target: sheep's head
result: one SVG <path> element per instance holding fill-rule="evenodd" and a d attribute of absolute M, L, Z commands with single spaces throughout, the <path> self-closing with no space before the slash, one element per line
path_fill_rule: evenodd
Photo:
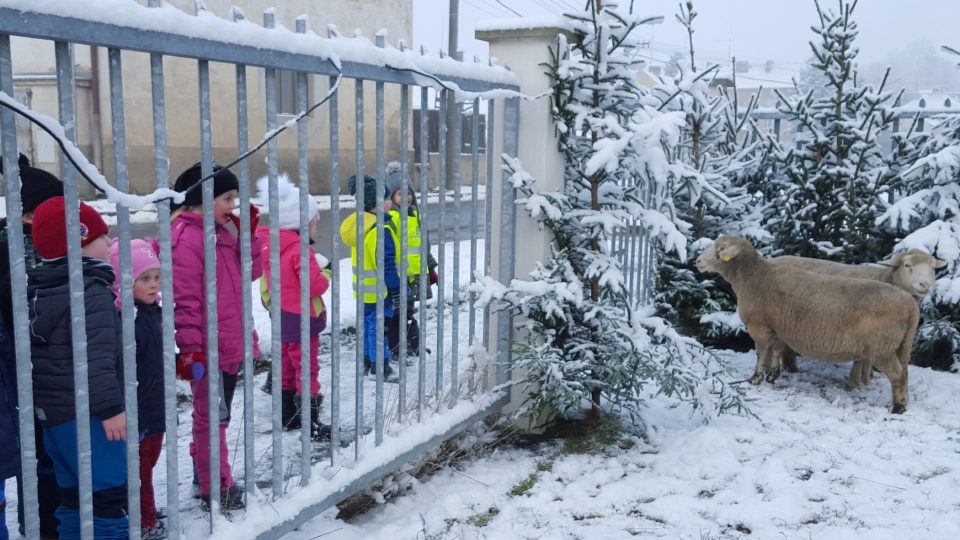
<path fill-rule="evenodd" d="M 913 249 L 881 262 L 879 264 L 893 268 L 893 284 L 909 292 L 919 300 L 931 293 L 935 282 L 935 270 L 945 266 L 947 262 L 937 259 L 929 254 L 917 249 Z"/>
<path fill-rule="evenodd" d="M 697 259 L 695 264 L 700 272 L 712 271 L 721 272 L 724 264 L 728 263 L 739 257 L 746 255 L 755 255 L 756 251 L 750 242 L 742 237 L 729 235 L 721 235 L 716 240 L 711 247 L 707 248 Z"/>

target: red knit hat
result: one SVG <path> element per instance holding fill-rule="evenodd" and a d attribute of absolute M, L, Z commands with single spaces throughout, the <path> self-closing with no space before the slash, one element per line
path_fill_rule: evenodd
<path fill-rule="evenodd" d="M 34 212 L 32 228 L 32 239 L 37 252 L 43 259 L 52 259 L 65 256 L 67 252 L 67 244 L 65 214 L 65 202 L 63 196 L 58 196 L 46 200 L 37 207 Z M 97 211 L 85 203 L 80 202 L 80 227 L 81 247 L 86 246 L 101 236 L 108 233 L 108 227 Z"/>

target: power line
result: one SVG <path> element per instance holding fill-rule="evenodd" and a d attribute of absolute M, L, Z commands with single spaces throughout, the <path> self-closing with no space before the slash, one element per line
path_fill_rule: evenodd
<path fill-rule="evenodd" d="M 489 6 L 485 6 L 481 4 L 475 3 L 470 0 L 464 0 L 466 4 L 467 4 L 480 11 L 492 17 L 501 17 L 505 13 L 501 11 L 497 12 L 491 11 L 491 8 Z"/>
<path fill-rule="evenodd" d="M 523 17 L 523 15 L 515 10 L 506 5 L 502 0 L 492 0 L 513 14 L 519 17 Z"/>

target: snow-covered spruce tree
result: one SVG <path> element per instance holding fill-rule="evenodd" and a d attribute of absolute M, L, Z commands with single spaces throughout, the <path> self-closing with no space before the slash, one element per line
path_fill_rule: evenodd
<path fill-rule="evenodd" d="M 948 263 L 946 273 L 937 280 L 936 287 L 930 299 L 923 304 L 923 320 L 918 331 L 915 363 L 946 370 L 960 371 L 960 265 L 960 116 L 950 115 L 914 141 L 919 158 L 914 165 L 903 173 L 902 190 L 907 194 L 891 205 L 877 220 L 878 224 L 909 234 L 897 244 L 896 249 L 922 248 Z"/>
<path fill-rule="evenodd" d="M 894 239 L 876 226 L 876 218 L 882 210 L 880 196 L 888 189 L 881 183 L 885 178 L 887 148 L 877 137 L 894 122 L 892 107 L 898 96 L 885 91 L 886 75 L 877 89 L 857 82 L 857 26 L 852 16 L 857 1 L 838 0 L 838 11 L 825 10 L 815 1 L 820 23 L 812 28 L 819 38 L 810 43 L 814 58 L 811 67 L 825 75 L 827 92 L 821 95 L 813 87 L 804 93 L 798 87 L 796 96 L 788 97 L 778 91 L 782 107 L 796 126 L 795 145 L 784 148 L 777 157 L 779 191 L 775 205 L 781 216 L 768 224 L 775 237 L 774 253 L 828 258 L 844 262 L 861 262 L 878 259 L 891 251 Z"/>
<path fill-rule="evenodd" d="M 553 81 L 553 115 L 566 165 L 563 192 L 535 192 L 534 181 L 517 160 L 505 158 L 505 167 L 518 194 L 518 203 L 553 234 L 550 257 L 529 274 L 530 280 L 501 284 L 487 277 L 477 285 L 483 303 L 489 301 L 518 315 L 515 366 L 530 374 L 522 384 L 527 396 L 521 412 L 534 417 L 579 414 L 589 402 L 591 419 L 599 419 L 602 399 L 636 416 L 648 392 L 675 396 L 703 409 L 710 403 L 720 411 L 744 409 L 740 387 L 725 385 L 723 364 L 694 340 L 679 335 L 648 306 L 631 306 L 621 266 L 611 247 L 613 231 L 634 219 L 666 248 L 685 254 L 684 223 L 673 221 L 668 185 L 693 173 L 671 158 L 683 121 L 683 114 L 658 111 L 659 101 L 638 86 L 629 36 L 634 29 L 652 19 L 637 17 L 610 0 L 599 9 L 591 2 L 583 14 L 569 16 L 576 39 L 570 44 L 561 36 L 546 71 Z M 640 193 L 650 188 L 657 194 L 649 208 L 642 205 Z"/>
<path fill-rule="evenodd" d="M 758 151 L 764 141 L 753 142 L 746 132 L 751 126 L 750 115 L 755 106 L 755 98 L 748 104 L 742 117 L 737 116 L 736 74 L 732 80 L 732 100 L 726 88 L 719 86 L 712 93 L 710 87 L 718 66 L 712 65 L 698 71 L 694 58 L 693 22 L 697 15 L 691 1 L 681 4 L 677 20 L 687 29 L 689 41 L 688 65 L 679 65 L 676 80 L 663 82 L 653 89 L 653 95 L 660 100 L 662 110 L 682 112 L 685 120 L 674 156 L 689 166 L 691 174 L 674 187 L 674 203 L 681 219 L 691 225 L 685 233 L 693 248 L 684 259 L 675 252 L 660 250 L 657 280 L 657 310 L 688 333 L 694 334 L 704 344 L 726 348 L 751 342 L 734 316 L 736 301 L 731 288 L 725 280 L 705 277 L 695 269 L 694 261 L 704 243 L 722 234 L 739 234 L 749 237 L 757 244 L 769 241 L 770 237 L 761 224 L 763 214 L 752 191 L 747 190 L 748 179 L 761 173 L 763 153 Z"/>

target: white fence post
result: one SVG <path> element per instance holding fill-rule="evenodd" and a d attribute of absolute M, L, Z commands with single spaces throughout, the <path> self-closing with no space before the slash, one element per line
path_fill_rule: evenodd
<path fill-rule="evenodd" d="M 513 71 L 519 79 L 521 92 L 528 96 L 537 96 L 551 89 L 551 82 L 542 65 L 550 60 L 550 48 L 556 49 L 558 35 L 566 31 L 553 25 L 532 26 L 518 20 L 516 27 L 477 28 L 476 38 L 490 43 L 490 56 Z M 557 138 L 551 114 L 551 102 L 549 96 L 534 100 L 521 100 L 519 107 L 518 140 L 517 155 L 526 171 L 536 178 L 535 190 L 540 191 L 562 191 L 564 179 L 564 160 L 558 149 Z M 514 276 L 524 279 L 538 262 L 548 259 L 552 235 L 521 210 L 516 212 L 516 248 L 512 254 L 503 251 L 501 237 L 499 216 L 513 209 L 503 207 L 503 197 L 500 188 L 490 188 L 486 195 L 492 199 L 491 241 L 492 245 L 490 267 L 493 271 L 493 277 L 504 283 L 504 276 L 500 276 L 500 260 L 504 257 L 514 257 Z M 504 117 L 502 100 L 496 104 L 494 133 L 502 133 Z M 503 138 L 498 138 L 494 149 L 494 167 L 500 167 Z M 497 344 L 500 340 L 497 325 L 490 325 L 490 344 Z M 523 396 L 516 393 L 504 412 L 508 413 L 518 406 Z"/>

